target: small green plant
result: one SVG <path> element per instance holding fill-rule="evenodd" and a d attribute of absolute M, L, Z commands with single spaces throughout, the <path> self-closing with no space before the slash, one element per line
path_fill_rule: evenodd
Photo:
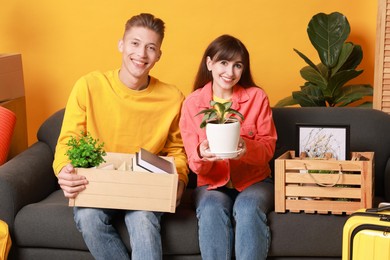
<path fill-rule="evenodd" d="M 233 119 L 237 119 L 236 115 L 237 116 L 242 120 L 244 120 L 244 116 L 239 112 L 236 110 L 231 108 L 232 104 L 232 102 L 219 103 L 219 102 L 214 101 L 210 101 L 210 106 L 212 106 L 208 109 L 205 109 L 196 114 L 195 116 L 202 114 L 204 114 L 202 121 L 200 125 L 200 128 L 204 128 L 208 122 L 214 122 L 218 124 L 224 124 L 231 121 Z"/>
<path fill-rule="evenodd" d="M 78 140 L 73 136 L 68 140 L 67 145 L 69 148 L 66 154 L 74 167 L 89 168 L 97 166 L 103 162 L 106 162 L 103 158 L 106 154 L 103 148 L 105 143 L 98 143 L 99 141 L 98 139 L 94 139 L 89 132 L 86 134 L 83 132 L 81 132 L 81 136 Z"/>

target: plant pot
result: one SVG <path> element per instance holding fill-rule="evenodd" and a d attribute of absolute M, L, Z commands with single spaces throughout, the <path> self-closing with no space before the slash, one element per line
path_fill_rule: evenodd
<path fill-rule="evenodd" d="M 211 122 L 207 123 L 206 128 L 206 133 L 207 139 L 209 143 L 210 151 L 220 157 L 235 157 L 237 154 L 239 140 L 240 134 L 240 122 L 236 121 L 231 121 L 224 124 L 219 124 Z"/>

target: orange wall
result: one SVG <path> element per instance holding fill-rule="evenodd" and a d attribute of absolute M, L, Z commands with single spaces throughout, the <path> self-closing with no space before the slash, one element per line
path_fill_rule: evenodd
<path fill-rule="evenodd" d="M 238 37 L 245 43 L 251 54 L 252 71 L 255 79 L 268 93 L 272 105 L 304 84 L 298 72 L 305 64 L 292 49 L 298 49 L 314 61 L 319 62 L 317 55 L 307 36 L 306 27 L 312 16 L 320 12 L 329 13 L 336 11 L 346 14 L 352 29 L 349 41 L 362 45 L 364 57 L 360 67 L 365 72 L 354 81 L 356 82 L 373 84 L 377 4 L 377 0 L 266 0 L 249 0 L 245 1 L 227 0 L 198 0 L 194 1 L 168 0 L 161 1 L 153 0 L 144 1 L 124 0 L 85 0 L 81 1 L 67 0 L 43 0 L 39 1 L 14 0 L 2 2 L 0 10 L 0 53 L 22 53 L 27 106 L 29 145 L 36 140 L 36 132 L 40 124 L 52 113 L 65 106 L 68 95 L 75 81 L 81 76 L 93 70 L 107 70 L 120 66 L 120 55 L 117 49 L 117 43 L 122 35 L 124 22 L 130 17 L 141 12 L 150 12 L 166 21 L 166 37 L 164 41 L 162 58 L 152 71 L 153 75 L 164 81 L 175 84 L 186 94 L 190 92 L 193 79 L 204 49 L 209 42 L 221 34 L 227 33 Z"/>

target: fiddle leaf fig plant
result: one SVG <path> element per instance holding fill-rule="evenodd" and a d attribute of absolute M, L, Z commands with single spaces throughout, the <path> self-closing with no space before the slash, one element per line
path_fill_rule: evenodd
<path fill-rule="evenodd" d="M 372 97 L 373 93 L 372 85 L 366 84 L 346 85 L 347 82 L 355 78 L 361 74 L 364 70 L 356 70 L 363 57 L 362 47 L 346 41 L 350 33 L 350 26 L 346 17 L 342 13 L 335 12 L 330 14 L 319 13 L 312 17 L 308 25 L 307 32 L 310 40 L 317 52 L 321 62 L 317 65 L 301 52 L 295 49 L 293 50 L 309 65 L 304 67 L 300 71 L 302 78 L 306 80 L 300 91 L 295 91 L 289 96 L 279 101 L 275 106 L 278 107 L 294 105 L 298 104 L 302 107 L 319 106 L 327 106 L 331 107 L 352 105 L 353 102 L 362 101 L 361 107 L 372 107 L 372 102 L 362 100 L 366 97 Z"/>
<path fill-rule="evenodd" d="M 103 148 L 105 143 L 99 143 L 99 139 L 94 139 L 89 132 L 86 134 L 83 132 L 81 132 L 81 137 L 79 138 L 72 137 L 68 140 L 67 145 L 69 148 L 66 154 L 74 167 L 87 168 L 95 167 L 99 165 L 105 161 L 103 157 L 107 154 Z"/>
<path fill-rule="evenodd" d="M 220 103 L 213 100 L 209 102 L 211 107 L 209 109 L 205 109 L 196 114 L 195 116 L 202 114 L 204 114 L 200 125 L 200 129 L 205 127 L 207 123 L 212 122 L 219 124 L 224 124 L 232 120 L 232 119 L 237 120 L 237 117 L 244 121 L 244 116 L 238 111 L 234 109 L 231 108 L 232 104 L 231 100 L 230 102 Z"/>

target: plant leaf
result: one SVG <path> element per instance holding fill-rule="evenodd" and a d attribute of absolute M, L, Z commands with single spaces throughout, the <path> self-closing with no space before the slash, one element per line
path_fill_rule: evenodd
<path fill-rule="evenodd" d="M 299 103 L 291 96 L 287 96 L 289 97 L 286 97 L 278 101 L 275 105 L 275 107 L 283 107 L 296 105 Z"/>
<path fill-rule="evenodd" d="M 335 67 L 342 49 L 343 44 L 348 37 L 350 33 L 350 26 L 348 21 L 345 16 L 338 12 L 335 12 L 328 15 L 323 13 L 320 13 L 312 17 L 308 25 L 307 32 L 310 40 L 313 45 L 317 51 L 322 62 L 326 67 L 331 68 Z"/>
<path fill-rule="evenodd" d="M 309 83 L 306 83 L 306 84 L 302 89 L 301 91 L 296 91 L 292 93 L 292 97 L 296 100 L 301 107 L 323 106 L 326 106 L 324 95 L 319 87 Z"/>
<path fill-rule="evenodd" d="M 352 43 L 344 43 L 347 44 L 352 44 L 353 47 L 352 52 L 348 57 L 347 61 L 346 61 L 340 69 L 340 70 L 344 70 L 355 69 L 359 65 L 363 58 L 363 53 L 362 49 L 360 45 L 355 45 Z"/>
<path fill-rule="evenodd" d="M 320 72 L 317 67 L 309 58 L 299 51 L 295 49 L 292 49 L 309 65 L 309 66 L 320 73 Z"/>
<path fill-rule="evenodd" d="M 335 91 L 340 90 L 342 86 L 352 79 L 355 78 L 360 75 L 363 71 L 364 70 L 355 71 L 357 70 L 345 70 L 337 72 L 333 77 L 331 77 L 328 83 L 328 86 L 326 95 L 336 96 Z"/>
<path fill-rule="evenodd" d="M 229 108 L 226 112 L 231 114 L 236 115 L 239 117 L 240 117 L 241 120 L 244 120 L 244 117 L 240 112 L 233 109 L 231 109 Z"/>
<path fill-rule="evenodd" d="M 332 76 L 340 70 L 340 69 L 348 59 L 348 58 L 352 52 L 354 47 L 353 48 L 353 44 L 349 43 L 344 43 L 342 49 L 337 63 L 335 67 L 333 68 L 332 69 L 331 76 Z"/>
<path fill-rule="evenodd" d="M 345 106 L 351 103 L 361 99 L 364 97 L 371 96 L 373 95 L 373 89 L 371 85 L 365 84 L 358 84 L 356 85 L 351 85 L 345 86 L 341 88 L 340 93 L 335 101 L 338 107 L 339 106 Z"/>
<path fill-rule="evenodd" d="M 327 84 L 327 82 L 326 78 L 322 75 L 320 70 L 319 69 L 315 70 L 311 67 L 310 66 L 306 66 L 300 70 L 300 73 L 302 77 L 303 78 L 307 81 L 308 81 L 320 87 L 321 89 L 326 88 Z"/>
<path fill-rule="evenodd" d="M 231 108 L 232 104 L 231 100 L 230 102 L 227 102 L 223 103 L 224 109 L 224 111 L 226 111 Z"/>
<path fill-rule="evenodd" d="M 212 108 L 208 109 L 206 109 L 202 110 L 195 115 L 196 116 L 202 114 L 207 114 L 212 112 L 215 110 Z"/>

